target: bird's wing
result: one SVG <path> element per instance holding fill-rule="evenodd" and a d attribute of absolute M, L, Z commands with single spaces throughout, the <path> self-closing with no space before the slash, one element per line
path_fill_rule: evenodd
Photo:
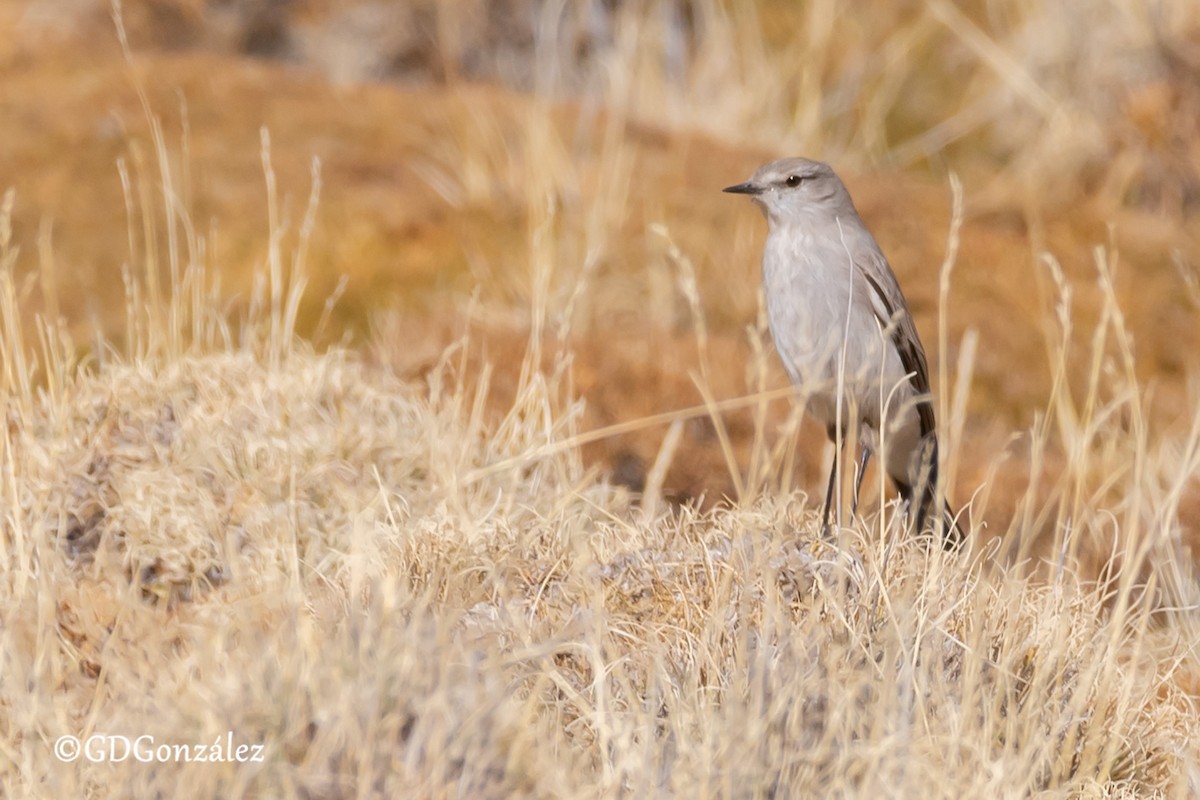
<path fill-rule="evenodd" d="M 855 255 L 855 261 L 869 288 L 869 297 L 872 309 L 881 327 L 891 332 L 891 341 L 918 397 L 916 404 L 922 437 L 934 432 L 935 425 L 926 355 L 919 339 L 915 324 L 896 279 L 886 259 L 873 241 L 869 241 Z"/>

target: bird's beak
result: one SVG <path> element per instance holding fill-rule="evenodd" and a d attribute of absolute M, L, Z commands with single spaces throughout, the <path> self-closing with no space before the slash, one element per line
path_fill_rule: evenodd
<path fill-rule="evenodd" d="M 752 182 L 748 181 L 742 183 L 726 187 L 722 191 L 728 193 L 754 195 L 759 195 L 763 188 Z"/>

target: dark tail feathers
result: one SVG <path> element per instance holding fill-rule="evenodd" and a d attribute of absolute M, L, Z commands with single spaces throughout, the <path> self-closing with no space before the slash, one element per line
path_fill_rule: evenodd
<path fill-rule="evenodd" d="M 928 454 L 927 466 L 920 471 L 918 481 L 921 497 L 919 503 L 914 503 L 914 489 L 912 485 L 892 477 L 902 498 L 909 504 L 910 513 L 915 508 L 916 532 L 922 532 L 937 501 L 938 465 L 938 452 L 936 439 L 933 439 L 932 447 L 924 448 Z M 935 532 L 941 534 L 943 547 L 947 550 L 957 550 L 965 540 L 965 534 L 957 522 L 955 514 L 947 501 L 943 501 L 943 507 L 938 521 L 934 523 Z"/>

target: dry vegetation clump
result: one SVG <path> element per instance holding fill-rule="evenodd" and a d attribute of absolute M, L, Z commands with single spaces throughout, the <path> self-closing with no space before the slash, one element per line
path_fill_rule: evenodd
<path fill-rule="evenodd" d="M 480 426 L 469 411 L 475 404 L 444 385 L 402 386 L 340 352 L 317 355 L 298 348 L 272 367 L 246 352 L 203 352 L 162 365 L 116 359 L 63 378 L 62 397 L 6 395 L 3 677 L 7 794 L 154 793 L 185 785 L 194 796 L 347 794 L 604 796 L 623 791 L 711 796 L 817 793 L 1003 795 L 1042 789 L 1186 792 L 1197 718 L 1176 677 L 1197 667 L 1172 613 L 1149 628 L 1153 609 L 1142 594 L 1105 599 L 1106 587 L 1082 584 L 1067 570 L 1045 586 L 985 566 L 990 557 L 948 556 L 905 533 L 891 516 L 883 533 L 855 528 L 837 544 L 814 539 L 815 519 L 801 498 L 786 497 L 706 514 L 685 510 L 647 520 L 622 492 L 590 479 L 570 451 L 538 459 L 538 448 L 571 430 L 537 389 L 500 426 Z M 49 748 L 61 734 L 151 734 L 157 742 L 208 744 L 229 731 L 241 742 L 267 744 L 265 764 L 60 763 Z M 505 469 L 472 470 L 526 455 Z"/>

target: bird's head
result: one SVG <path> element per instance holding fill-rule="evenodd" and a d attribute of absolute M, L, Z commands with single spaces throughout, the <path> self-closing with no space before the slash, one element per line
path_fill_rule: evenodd
<path fill-rule="evenodd" d="M 841 180 L 827 164 L 802 158 L 788 158 L 767 163 L 758 169 L 746 182 L 724 188 L 724 192 L 748 195 L 763 211 L 772 225 L 784 224 L 811 216 L 840 216 L 854 209 L 848 192 Z"/>

